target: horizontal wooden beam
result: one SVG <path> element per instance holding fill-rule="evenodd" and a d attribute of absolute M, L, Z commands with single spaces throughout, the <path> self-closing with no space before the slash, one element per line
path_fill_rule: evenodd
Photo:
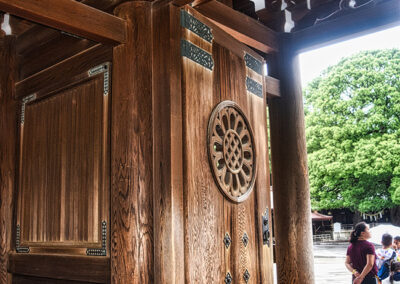
<path fill-rule="evenodd" d="M 395 25 L 400 23 L 400 7 L 399 0 L 391 0 L 363 9 L 357 10 L 350 14 L 344 15 L 333 20 L 321 23 L 309 28 L 296 32 L 292 34 L 292 45 L 296 52 L 300 52 L 316 48 L 361 35 L 384 29 L 384 28 Z"/>
<path fill-rule="evenodd" d="M 124 20 L 91 7 L 73 0 L 17 0 L 0 0 L 0 10 L 25 19 L 54 28 L 88 39 L 105 44 L 117 45 L 126 41 L 126 23 Z"/>
<path fill-rule="evenodd" d="M 15 98 L 19 99 L 49 87 L 49 82 L 55 82 L 58 84 L 63 84 L 69 82 L 71 76 L 74 76 L 84 72 L 95 66 L 103 63 L 106 61 L 112 61 L 112 48 L 98 44 L 85 50 L 54 65 L 20 81 L 15 84 Z M 65 74 L 69 74 L 70 76 L 65 76 Z"/>
<path fill-rule="evenodd" d="M 30 254 L 23 254 L 11 253 L 9 256 L 9 263 L 8 272 L 16 274 L 58 279 L 62 279 L 98 283 L 109 283 L 110 273 L 110 259 L 105 257 L 95 257 L 64 255 L 52 255 Z"/>
<path fill-rule="evenodd" d="M 264 82 L 266 89 L 266 96 L 269 98 L 276 98 L 281 96 L 280 91 L 280 82 L 278 79 L 268 76 L 264 76 Z"/>
<path fill-rule="evenodd" d="M 204 2 L 194 8 L 208 18 L 219 27 L 241 42 L 265 53 L 270 53 L 278 51 L 278 43 L 277 34 L 272 30 L 268 28 L 256 20 L 229 7 L 217 1 L 212 1 Z"/>

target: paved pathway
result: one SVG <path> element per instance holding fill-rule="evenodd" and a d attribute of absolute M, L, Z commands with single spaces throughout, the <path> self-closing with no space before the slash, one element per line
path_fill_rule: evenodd
<path fill-rule="evenodd" d="M 344 264 L 345 260 L 346 252 L 348 244 L 346 242 L 341 244 L 318 245 L 314 245 L 314 268 L 316 284 L 333 284 L 331 283 L 340 284 L 351 284 L 351 274 L 347 270 Z"/>
<path fill-rule="evenodd" d="M 346 243 L 340 243 L 338 244 L 318 245 L 314 245 L 314 262 L 315 284 L 351 284 L 351 274 L 347 270 L 344 264 L 346 252 L 348 244 Z"/>

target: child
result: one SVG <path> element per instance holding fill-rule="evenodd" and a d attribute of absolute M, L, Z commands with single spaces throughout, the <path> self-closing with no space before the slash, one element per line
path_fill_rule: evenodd
<path fill-rule="evenodd" d="M 400 284 L 400 263 L 398 262 L 393 262 L 391 266 L 391 276 L 382 281 L 381 284 Z"/>
<path fill-rule="evenodd" d="M 393 249 L 396 251 L 397 255 L 396 261 L 399 262 L 400 262 L 400 236 L 396 236 L 394 239 Z"/>
<path fill-rule="evenodd" d="M 376 263 L 378 270 L 378 276 L 380 280 L 389 279 L 391 265 L 391 261 L 396 257 L 396 253 L 392 248 L 392 243 L 393 239 L 391 235 L 389 234 L 385 234 L 382 236 L 382 240 L 381 242 L 383 247 L 377 250 L 376 253 Z"/>

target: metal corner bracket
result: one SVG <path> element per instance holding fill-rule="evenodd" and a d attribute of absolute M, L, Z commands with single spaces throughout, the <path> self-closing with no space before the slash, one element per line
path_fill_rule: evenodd
<path fill-rule="evenodd" d="M 106 244 L 107 240 L 107 223 L 106 221 L 102 221 L 102 247 L 97 249 L 89 248 L 86 250 L 86 254 L 89 256 L 106 256 L 107 254 Z"/>
<path fill-rule="evenodd" d="M 108 96 L 109 95 L 110 79 L 110 70 L 111 64 L 110 62 L 106 62 L 104 63 L 99 65 L 92 68 L 88 71 L 88 76 L 91 77 L 103 73 L 104 78 L 103 83 L 103 92 L 104 96 Z"/>
<path fill-rule="evenodd" d="M 21 125 L 23 125 L 25 120 L 25 114 L 26 104 L 30 102 L 35 100 L 36 98 L 36 93 L 29 95 L 23 98 L 22 99 L 21 112 L 20 119 Z"/>
<path fill-rule="evenodd" d="M 16 229 L 16 252 L 19 253 L 28 253 L 30 252 L 30 248 L 28 247 L 21 247 L 20 244 L 21 233 L 21 229 L 19 224 L 17 224 Z"/>

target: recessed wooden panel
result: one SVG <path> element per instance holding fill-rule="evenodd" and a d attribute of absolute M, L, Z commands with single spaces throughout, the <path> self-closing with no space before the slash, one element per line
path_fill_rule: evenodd
<path fill-rule="evenodd" d="M 30 247 L 30 252 L 61 252 L 60 248 L 83 248 L 73 250 L 74 253 L 86 254 L 86 248 L 99 248 L 103 245 L 102 240 L 103 221 L 108 222 L 109 167 L 108 150 L 108 95 L 104 95 L 105 87 L 103 74 L 92 77 L 85 74 L 72 80 L 70 84 L 49 95 L 38 93 L 38 98 L 26 104 L 20 139 L 20 176 L 18 218 L 17 222 L 20 227 L 20 247 Z"/>

